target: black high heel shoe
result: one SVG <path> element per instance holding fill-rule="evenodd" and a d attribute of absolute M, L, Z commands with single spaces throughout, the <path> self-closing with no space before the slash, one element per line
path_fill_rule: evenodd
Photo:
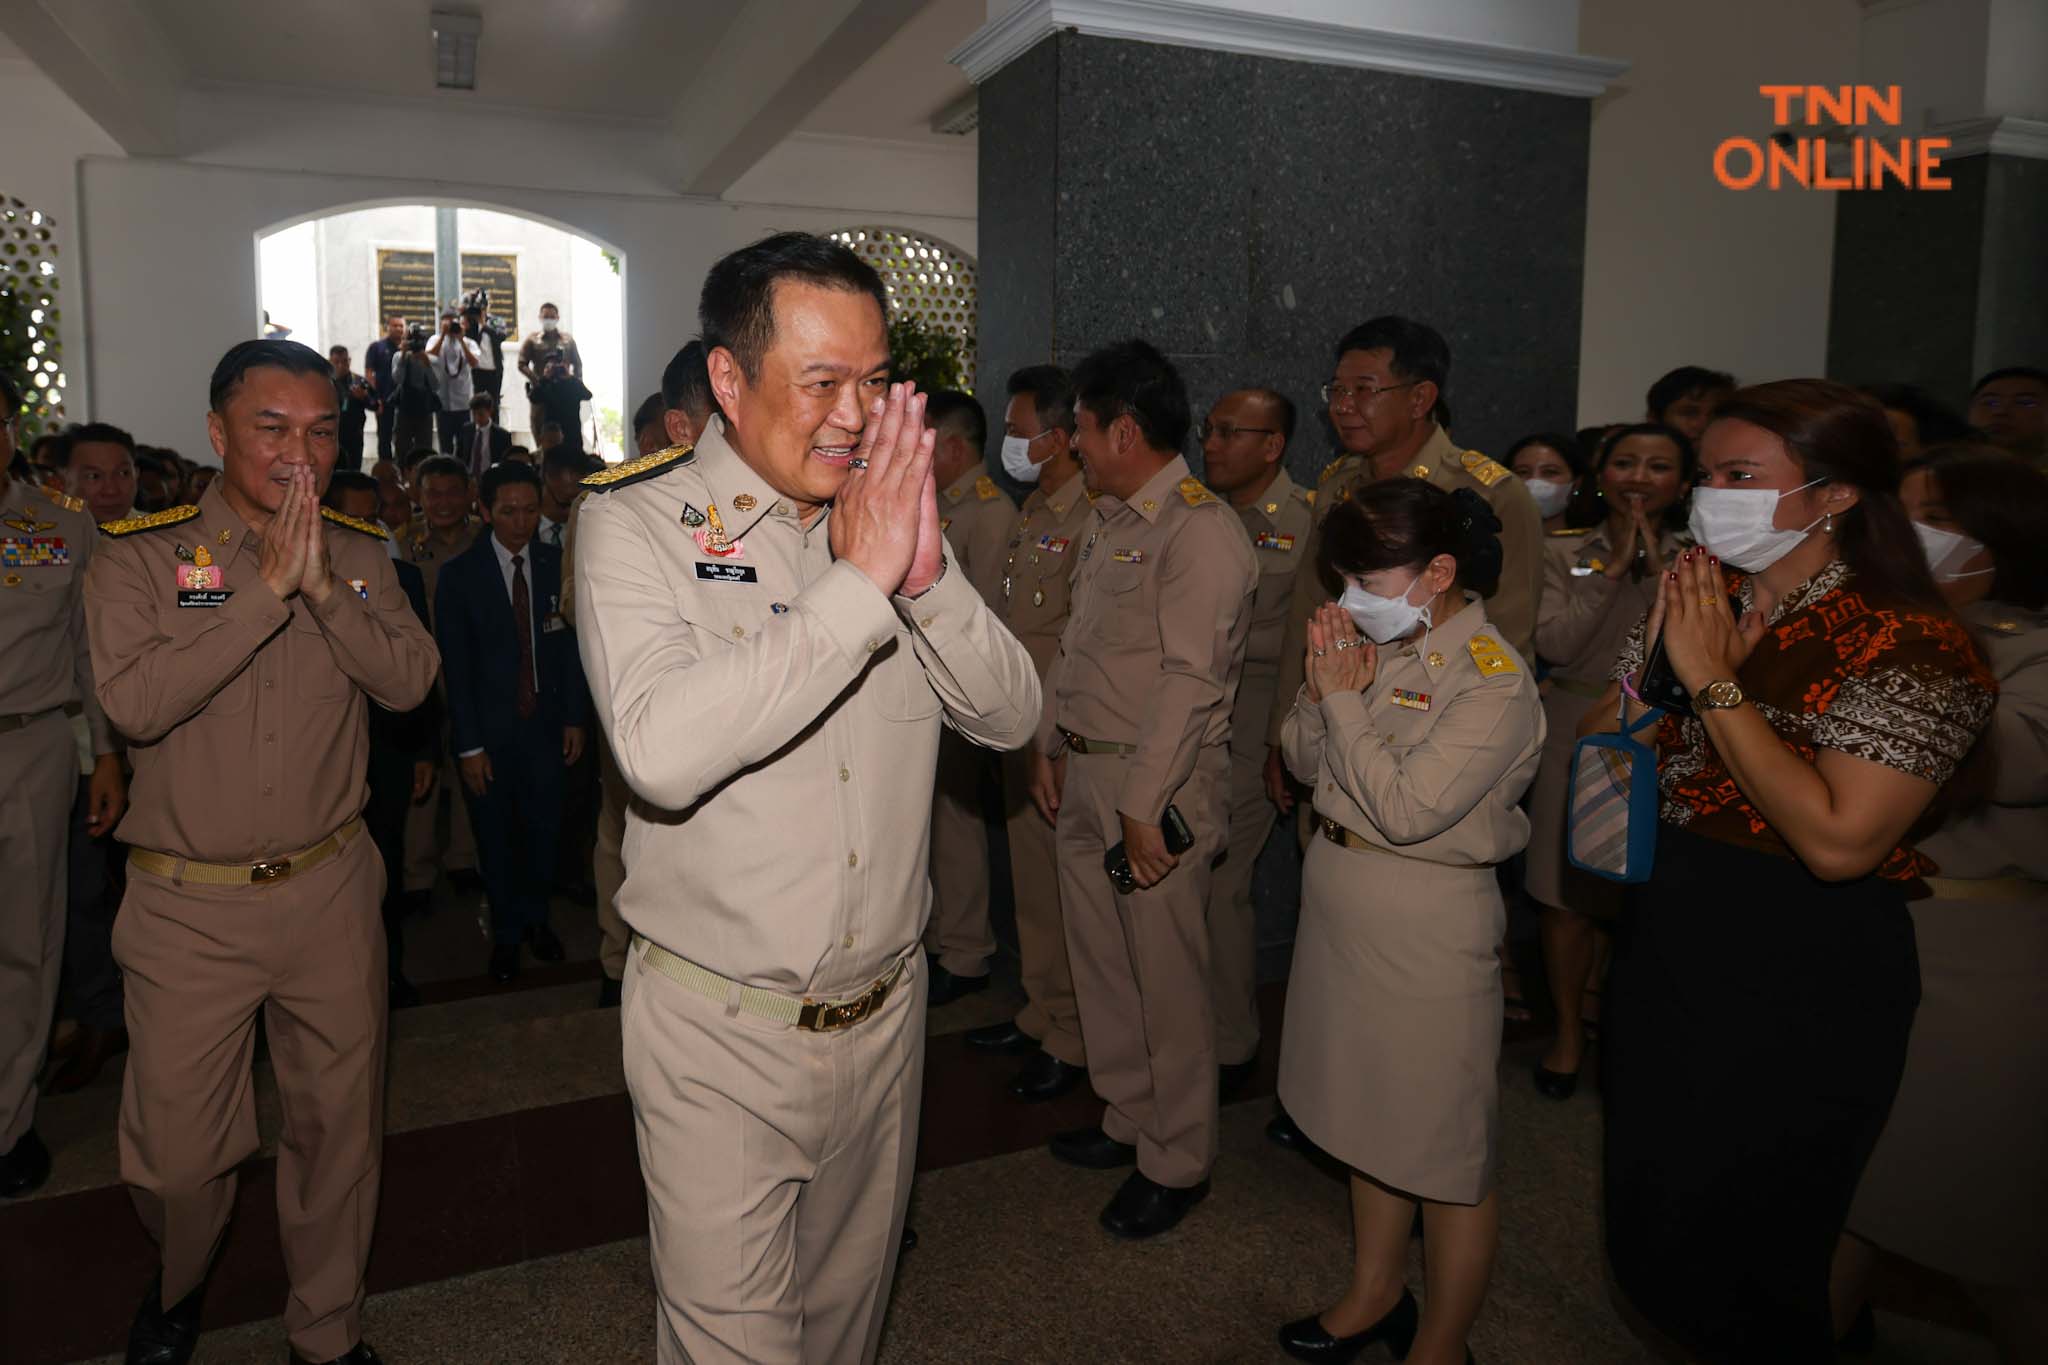
<path fill-rule="evenodd" d="M 1574 1095 L 1579 1077 L 1579 1072 L 1564 1073 L 1550 1070 L 1539 1063 L 1535 1066 L 1533 1074 L 1535 1086 L 1539 1093 L 1553 1100 L 1566 1101 Z"/>
<path fill-rule="evenodd" d="M 1419 1310 L 1413 1295 L 1404 1288 L 1399 1300 L 1378 1322 L 1361 1332 L 1340 1338 L 1332 1335 L 1321 1324 L 1316 1314 L 1283 1326 L 1278 1333 L 1279 1344 L 1286 1353 L 1295 1359 L 1327 1365 L 1343 1365 L 1355 1359 L 1366 1346 L 1378 1341 L 1385 1341 L 1397 1359 L 1405 1359 L 1412 1347 L 1419 1323 Z"/>

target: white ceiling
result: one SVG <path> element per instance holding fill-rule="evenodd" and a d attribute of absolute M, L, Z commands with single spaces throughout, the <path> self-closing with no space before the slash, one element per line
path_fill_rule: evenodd
<path fill-rule="evenodd" d="M 807 132 L 973 146 L 975 138 L 932 133 L 929 126 L 933 115 L 973 89 L 965 75 L 946 58 L 986 22 L 987 0 L 932 0 L 844 83 L 820 102 L 801 128 Z"/>

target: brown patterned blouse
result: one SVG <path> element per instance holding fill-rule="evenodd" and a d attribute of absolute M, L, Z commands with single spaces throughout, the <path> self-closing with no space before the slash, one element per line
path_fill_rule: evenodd
<path fill-rule="evenodd" d="M 1833 749 L 1939 784 L 1947 782 L 1989 721 L 1998 691 L 1993 676 L 1963 626 L 1950 617 L 1872 604 L 1856 589 L 1849 566 L 1838 560 L 1780 599 L 1768 619 L 1766 632 L 1735 679 L 1789 749 L 1811 763 L 1820 749 Z M 1698 718 L 1667 714 L 1659 724 L 1661 820 L 1699 835 L 1789 858 L 1793 852 L 1741 793 Z M 1936 871 L 1932 862 L 1904 844 L 1889 855 L 1878 875 L 1907 882 Z M 1634 628 L 1616 663 L 1615 678 L 1632 676 L 1642 667 L 1646 618 Z M 1728 573 L 1729 592 L 1748 609 L 1754 601 L 1748 576 Z"/>

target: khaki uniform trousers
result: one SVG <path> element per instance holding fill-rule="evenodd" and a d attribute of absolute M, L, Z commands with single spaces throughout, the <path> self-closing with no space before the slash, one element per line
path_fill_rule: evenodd
<path fill-rule="evenodd" d="M 949 730 L 942 730 L 934 785 L 930 861 L 933 896 L 932 912 L 922 941 L 946 971 L 965 977 L 985 976 L 996 947 L 990 923 L 991 858 L 983 800 L 983 776 L 993 755 Z"/>
<path fill-rule="evenodd" d="M 605 975 L 613 981 L 622 980 L 630 945 L 630 930 L 616 909 L 616 898 L 625 878 L 622 850 L 630 788 L 620 771 L 602 726 L 591 728 L 596 747 L 601 793 L 601 802 L 593 849 L 593 878 L 597 900 L 596 917 L 600 932 L 599 959 Z"/>
<path fill-rule="evenodd" d="M 131 867 L 112 942 L 126 984 L 125 1013 L 131 1042 L 119 1123 L 120 1171 L 143 1223 L 161 1249 L 164 1304 L 175 1304 L 203 1280 L 232 1210 L 239 1164 L 258 1151 L 259 1137 L 251 1073 L 256 1013 L 263 1010 L 284 1121 L 277 1154 L 276 1186 L 282 1252 L 292 1289 L 283 1312 L 290 1345 L 307 1359 L 333 1360 L 359 1341 L 364 1276 L 380 1190 L 387 1016 L 387 968 L 380 910 L 385 874 L 373 841 L 360 831 L 341 851 L 302 875 L 246 887 L 183 884 Z"/>
<path fill-rule="evenodd" d="M 1256 997 L 1257 977 L 1256 913 L 1252 895 L 1253 868 L 1277 820 L 1277 811 L 1265 792 L 1263 748 L 1257 757 L 1232 751 L 1230 768 L 1227 856 L 1213 874 L 1207 909 L 1210 943 L 1210 963 L 1218 1058 L 1224 1064 L 1237 1064 L 1256 1058 L 1260 1037 Z"/>
<path fill-rule="evenodd" d="M 68 877 L 68 832 L 79 783 L 78 760 L 71 723 L 61 711 L 54 711 L 22 728 L 0 735 L 0 816 L 0 900 L 0 1152 L 9 1151 L 34 1123 L 37 1095 L 34 1079 L 43 1062 L 51 1029 L 63 957 Z"/>
<path fill-rule="evenodd" d="M 847 1030 L 813 1032 L 743 1014 L 648 969 L 638 951 L 630 953 L 623 989 L 623 1056 L 649 1204 L 652 1263 L 657 1296 L 657 1360 L 665 1365 L 837 1365 L 874 1359 L 899 1250 L 914 1165 L 925 1041 L 926 972 L 916 951 L 880 1010 Z"/>
<path fill-rule="evenodd" d="M 1217 1072 L 1206 913 L 1212 865 L 1226 842 L 1227 751 L 1204 752 L 1195 773 L 1173 798 L 1196 840 L 1164 882 L 1128 896 L 1118 894 L 1104 871 L 1105 852 L 1122 838 L 1116 800 L 1126 761 L 1123 756 L 1068 754 L 1057 836 L 1063 913 L 1091 1083 L 1107 1106 L 1101 1126 L 1111 1139 L 1136 1145 L 1139 1171 L 1163 1186 L 1188 1188 L 1209 1176 L 1218 1144 Z"/>
<path fill-rule="evenodd" d="M 1056 832 L 1028 797 L 1029 753 L 1020 749 L 1001 755 L 1005 807 L 1022 984 L 1028 999 L 1014 1021 L 1019 1029 L 1037 1040 L 1045 1052 L 1070 1065 L 1086 1067 L 1087 1061 L 1061 909 Z"/>
<path fill-rule="evenodd" d="M 406 823 L 404 889 L 409 892 L 431 889 L 441 868 L 475 871 L 479 864 L 458 765 L 448 750 L 444 733 L 437 756 L 439 766 L 435 788 L 423 802 L 409 806 Z M 438 813 L 444 799 L 450 803 L 449 836 L 444 850 L 438 832 Z"/>

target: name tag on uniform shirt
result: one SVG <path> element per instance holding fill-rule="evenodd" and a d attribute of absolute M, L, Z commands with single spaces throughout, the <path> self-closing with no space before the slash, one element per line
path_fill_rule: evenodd
<path fill-rule="evenodd" d="M 1409 709 L 1427 711 L 1431 709 L 1431 694 L 1409 690 L 1391 689 L 1391 697 L 1395 705 Z"/>
<path fill-rule="evenodd" d="M 225 604 L 233 594 L 230 590 L 220 589 L 193 589 L 177 591 L 177 606 L 181 608 L 216 608 Z"/>
<path fill-rule="evenodd" d="M 700 562 L 695 563 L 696 578 L 700 581 L 727 583 L 754 583 L 758 581 L 757 569 L 750 565 Z"/>
<path fill-rule="evenodd" d="M 1296 537 L 1268 532 L 1261 532 L 1254 538 L 1254 549 L 1269 549 L 1283 551 L 1292 551 Z"/>
<path fill-rule="evenodd" d="M 1040 537 L 1037 543 L 1037 548 L 1046 552 L 1056 554 L 1063 553 L 1068 547 L 1070 543 L 1070 538 L 1058 537 L 1048 534 Z"/>
<path fill-rule="evenodd" d="M 1111 557 L 1114 562 L 1135 564 L 1144 562 L 1144 552 L 1139 549 L 1114 549 L 1111 553 Z"/>

